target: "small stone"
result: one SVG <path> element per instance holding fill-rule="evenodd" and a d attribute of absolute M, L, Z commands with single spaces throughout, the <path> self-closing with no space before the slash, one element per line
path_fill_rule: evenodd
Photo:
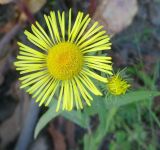
<path fill-rule="evenodd" d="M 102 0 L 100 4 L 96 10 L 96 11 L 93 18 L 98 21 L 99 21 L 99 23 L 103 25 L 106 30 L 107 30 L 109 34 L 114 35 L 122 31 L 123 30 L 131 24 L 134 18 L 138 11 L 138 5 L 137 0 Z"/>

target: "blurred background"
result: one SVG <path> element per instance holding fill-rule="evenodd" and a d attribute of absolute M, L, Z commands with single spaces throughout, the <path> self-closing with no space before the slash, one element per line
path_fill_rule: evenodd
<path fill-rule="evenodd" d="M 127 67 L 127 73 L 133 81 L 132 88 L 137 89 L 160 90 L 160 66 L 160 0 L 0 0 L 0 150 L 14 150 L 18 143 L 22 144 L 25 143 L 28 150 L 83 150 L 84 141 L 83 137 L 86 131 L 78 126 L 67 120 L 62 117 L 58 117 L 49 123 L 48 127 L 45 127 L 36 140 L 33 140 L 34 125 L 38 119 L 46 110 L 46 108 L 38 109 L 37 107 L 33 108 L 30 103 L 30 97 L 24 91 L 19 89 L 20 85 L 18 79 L 19 75 L 13 64 L 18 53 L 17 41 L 21 41 L 25 42 L 25 37 L 23 34 L 24 29 L 29 29 L 31 23 L 33 23 L 37 19 L 44 28 L 46 27 L 43 17 L 44 14 L 49 14 L 50 10 L 67 10 L 72 7 L 74 18 L 79 10 L 90 14 L 94 21 L 99 21 L 111 36 L 112 49 L 109 53 L 113 58 L 113 65 L 115 70 L 122 69 Z M 128 105 L 120 108 L 111 125 L 108 132 L 103 140 L 99 150 L 160 150 L 160 97 L 156 97 L 149 101 L 144 101 Z M 91 123 L 92 130 L 97 127 L 98 119 L 94 116 Z M 26 135 L 26 141 L 19 142 L 20 134 L 22 137 Z M 31 131 L 22 132 L 24 127 L 28 125 Z M 27 121 L 31 121 L 33 124 L 29 125 Z M 18 149 L 22 150 L 26 149 Z"/>

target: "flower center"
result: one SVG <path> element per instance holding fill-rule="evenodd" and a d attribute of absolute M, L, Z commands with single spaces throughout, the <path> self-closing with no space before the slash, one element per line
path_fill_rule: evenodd
<path fill-rule="evenodd" d="M 83 56 L 81 52 L 77 46 L 75 44 L 67 42 L 61 42 L 63 43 L 59 43 L 53 47 L 48 51 L 47 62 L 47 66 L 50 73 L 57 79 L 62 80 L 66 80 L 70 79 L 74 76 L 78 74 L 82 68 L 83 64 Z"/>

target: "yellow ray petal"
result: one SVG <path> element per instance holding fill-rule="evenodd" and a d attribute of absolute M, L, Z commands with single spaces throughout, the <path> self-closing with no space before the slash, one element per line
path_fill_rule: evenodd
<path fill-rule="evenodd" d="M 92 52 L 106 50 L 110 50 L 111 48 L 110 44 L 105 45 L 107 46 L 100 46 L 89 49 L 82 52 L 84 54 Z"/>
<path fill-rule="evenodd" d="M 47 34 L 39 23 L 36 21 L 36 24 L 39 29 L 43 34 L 48 42 L 49 42 L 52 47 L 53 45 L 53 44 Z"/>
<path fill-rule="evenodd" d="M 49 76 L 47 76 L 40 81 L 34 84 L 34 85 L 27 89 L 27 92 L 30 94 L 32 94 L 38 89 L 42 90 L 39 88 L 42 86 L 43 87 L 48 80 L 50 80 L 51 77 Z"/>
<path fill-rule="evenodd" d="M 34 98 L 38 96 L 38 94 L 39 96 L 41 92 L 42 93 L 44 89 L 45 91 L 45 88 L 49 83 L 52 79 L 51 75 L 50 77 L 49 75 L 47 79 L 41 86 L 40 85 L 36 91 L 34 91 L 35 93 L 31 96 Z"/>
<path fill-rule="evenodd" d="M 73 29 L 71 33 L 71 40 L 70 41 L 73 42 L 75 39 L 81 28 L 80 28 L 81 27 L 82 18 L 83 18 L 83 13 L 80 13 L 79 18 L 78 18 L 78 16 L 77 16 L 77 20 L 76 20 L 77 22 L 75 22 L 75 24 L 74 24 L 75 26 L 73 26 Z M 76 27 L 74 28 L 74 27 Z M 76 25 L 75 24 L 76 24 Z"/>
<path fill-rule="evenodd" d="M 105 68 L 105 70 L 103 67 L 99 67 L 99 65 L 89 64 L 87 62 L 86 66 L 88 66 L 90 68 L 95 69 L 102 72 L 106 73 L 110 75 L 114 74 L 111 72 L 112 68 L 110 69 Z M 109 65 L 109 67 L 110 67 L 110 66 Z"/>
<path fill-rule="evenodd" d="M 70 103 L 69 110 L 70 112 L 73 108 L 73 96 L 74 94 L 72 86 L 71 81 L 69 81 L 69 89 L 70 99 Z"/>
<path fill-rule="evenodd" d="M 69 42 L 69 38 L 71 35 L 70 36 L 71 32 L 71 22 L 72 14 L 72 10 L 70 8 L 69 12 L 69 16 L 68 20 L 69 18 L 68 23 L 68 40 Z"/>
<path fill-rule="evenodd" d="M 46 44 L 44 40 L 38 38 L 28 31 L 26 30 L 24 33 L 27 37 L 30 42 L 34 44 L 38 47 L 41 48 L 41 49 L 46 51 L 50 48 L 52 48 L 50 46 Z"/>
<path fill-rule="evenodd" d="M 58 42 L 62 41 L 60 39 L 60 35 L 59 34 L 57 22 L 55 14 L 54 10 L 53 12 L 52 10 L 49 17 L 48 17 L 53 30 L 55 37 L 56 41 Z M 50 16 L 51 16 L 51 17 L 50 18 Z"/>
<path fill-rule="evenodd" d="M 102 94 L 93 83 L 89 78 L 89 77 L 82 73 L 81 73 L 79 78 L 80 78 L 81 81 L 88 89 L 89 90 L 96 95 L 102 95 Z"/>
<path fill-rule="evenodd" d="M 74 96 L 77 109 L 79 109 L 80 106 L 80 109 L 84 109 L 83 108 L 82 100 L 81 100 L 79 92 L 76 84 L 74 80 L 72 78 L 71 82 L 73 87 Z"/>
<path fill-rule="evenodd" d="M 98 22 L 95 22 L 92 26 L 84 35 L 79 41 L 77 44 L 78 45 L 79 45 L 84 41 L 95 33 L 102 29 L 103 27 L 104 26 L 100 26 L 96 29 L 95 29 L 98 24 Z"/>
<path fill-rule="evenodd" d="M 27 84 L 29 84 L 26 86 L 30 85 L 35 82 L 39 81 L 47 76 L 48 76 L 48 74 L 44 74 L 44 75 L 39 76 L 35 78 L 27 78 L 27 79 L 22 81 L 21 83 L 22 85 Z"/>
<path fill-rule="evenodd" d="M 53 84 L 55 79 L 52 78 L 49 82 L 48 80 L 48 82 L 44 88 L 38 96 L 37 95 L 36 102 L 39 102 L 40 100 L 39 106 L 41 106 L 45 101 L 46 100 L 44 96 L 49 90 L 50 87 L 52 87 L 52 83 Z"/>
<path fill-rule="evenodd" d="M 75 77 L 75 79 L 74 77 L 75 81 L 79 88 L 79 90 L 81 93 L 84 99 L 89 106 L 91 105 L 90 100 L 94 100 L 93 99 L 91 96 L 83 86 L 79 80 Z"/>
<path fill-rule="evenodd" d="M 99 68 L 101 68 L 107 70 L 112 70 L 112 66 L 109 64 L 107 64 L 99 62 L 86 62 L 85 65 L 92 66 L 96 68 L 94 69 Z"/>
<path fill-rule="evenodd" d="M 58 103 L 56 108 L 56 112 L 58 112 L 60 108 L 61 103 L 63 96 L 62 98 L 64 91 L 64 87 L 63 82 L 62 82 L 60 90 L 60 93 L 58 99 Z"/>
<path fill-rule="evenodd" d="M 56 81 L 55 85 L 52 92 L 49 97 L 45 105 L 46 106 L 48 106 L 52 99 L 56 91 L 59 84 L 59 81 Z"/>
<path fill-rule="evenodd" d="M 79 19 L 81 15 L 81 12 L 78 12 L 78 14 L 76 18 L 75 22 L 71 30 L 71 33 L 69 34 L 68 41 L 71 41 L 71 38 L 74 31 L 77 25 Z"/>
<path fill-rule="evenodd" d="M 27 60 L 31 61 L 29 60 L 37 62 L 41 62 L 45 60 L 44 58 L 39 58 L 28 56 L 30 57 L 27 56 L 19 55 L 18 54 L 17 59 L 22 60 Z"/>
<path fill-rule="evenodd" d="M 55 44 L 55 40 L 52 28 L 51 27 L 48 17 L 45 15 L 44 16 L 45 20 L 50 34 L 51 35 L 51 39 L 54 44 Z"/>
<path fill-rule="evenodd" d="M 48 74 L 48 73 L 47 69 L 46 71 L 42 71 L 34 73 L 27 75 L 24 76 L 19 78 L 19 80 L 25 80 L 31 78 L 29 79 L 33 79 L 43 75 Z"/>
<path fill-rule="evenodd" d="M 27 52 L 42 58 L 46 57 L 46 55 L 40 52 L 39 51 L 32 48 L 20 42 L 16 43 L 20 46 L 20 50 L 23 51 Z"/>
<path fill-rule="evenodd" d="M 42 60 L 46 59 L 46 56 L 42 57 L 44 56 L 39 57 L 41 56 L 37 55 L 27 52 L 21 51 L 20 50 L 19 55 L 31 57 L 38 58 Z"/>
<path fill-rule="evenodd" d="M 65 110 L 65 109 L 68 110 L 68 103 L 67 105 L 68 97 L 68 83 L 66 79 L 64 82 L 63 80 L 64 84 L 63 82 L 64 86 L 64 91 L 63 104 L 62 109 Z"/>
<path fill-rule="evenodd" d="M 86 41 L 80 44 L 79 47 L 81 49 L 82 49 L 87 46 L 94 43 L 93 41 L 97 38 L 105 34 L 105 31 L 102 31 L 98 33 Z M 84 36 L 84 38 L 85 38 L 85 37 Z"/>
<path fill-rule="evenodd" d="M 84 70 L 82 70 L 83 73 L 87 75 L 100 81 L 103 82 L 107 83 L 107 79 L 93 72 L 88 69 L 84 68 Z"/>
<path fill-rule="evenodd" d="M 77 36 L 76 39 L 75 43 L 77 43 L 80 38 L 84 32 L 88 25 L 91 19 L 90 17 L 89 19 L 89 15 L 86 15 L 86 16 L 82 21 L 80 24 L 80 28 L 79 26 L 80 30 L 80 31 Z"/>
<path fill-rule="evenodd" d="M 32 31 L 36 37 L 39 37 L 37 38 L 42 40 L 47 44 L 45 45 L 49 45 L 51 48 L 53 45 L 53 44 L 47 35 L 48 38 L 46 38 L 46 36 L 41 33 L 33 24 L 31 27 Z"/>
<path fill-rule="evenodd" d="M 94 36 L 92 40 L 92 37 L 91 39 L 84 43 L 84 45 L 81 45 L 80 49 L 83 51 L 88 49 L 92 49 L 91 48 L 100 46 L 104 45 L 108 45 L 109 44 L 108 41 L 109 43 L 109 38 L 107 38 L 95 43 L 94 42 L 95 38 L 94 40 L 95 37 Z M 98 35 L 98 34 L 97 33 L 97 35 Z"/>
<path fill-rule="evenodd" d="M 62 17 L 59 11 L 58 12 L 58 18 L 61 31 L 62 36 L 62 40 L 65 41 L 65 14 L 66 13 L 62 12 Z"/>

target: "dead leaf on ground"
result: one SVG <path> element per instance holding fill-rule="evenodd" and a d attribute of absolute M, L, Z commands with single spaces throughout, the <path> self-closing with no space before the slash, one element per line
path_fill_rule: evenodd
<path fill-rule="evenodd" d="M 17 21 L 13 20 L 7 23 L 3 26 L 0 28 L 0 33 L 6 33 L 10 31 L 13 27 L 14 25 L 15 27 L 16 22 Z"/>
<path fill-rule="evenodd" d="M 138 10 L 138 7 L 137 0 L 102 0 L 94 15 L 94 19 L 98 21 L 103 25 L 104 25 L 105 29 L 107 29 L 109 33 L 113 35 L 120 32 L 125 28 L 131 24 L 133 19 L 136 14 Z"/>
<path fill-rule="evenodd" d="M 9 59 L 8 59 L 11 53 L 12 52 L 7 51 L 9 52 L 3 52 L 5 51 L 2 52 L 1 50 L 1 54 L 2 56 L 0 58 L 0 85 L 3 83 L 4 79 L 4 75 L 7 70 L 9 67 L 8 65 Z"/>
<path fill-rule="evenodd" d="M 40 138 L 39 136 L 37 140 L 36 138 L 36 140 L 31 146 L 30 150 L 48 150 L 49 148 L 46 137 L 44 136 L 40 136 Z"/>
<path fill-rule="evenodd" d="M 70 149 L 76 149 L 75 135 L 75 126 L 72 122 L 68 121 L 66 121 L 66 126 L 65 124 L 66 128 L 66 138 Z"/>
<path fill-rule="evenodd" d="M 34 14 L 35 13 L 39 11 L 44 5 L 46 2 L 46 0 L 24 0 L 25 4 L 27 5 L 29 10 L 30 10 L 30 12 Z"/>
<path fill-rule="evenodd" d="M 20 6 L 22 12 L 21 12 L 19 20 L 20 22 L 24 22 L 29 19 L 32 20 L 32 23 L 34 19 L 32 15 L 33 14 L 37 13 L 45 4 L 47 1 L 48 0 L 23 0 L 19 6 Z"/>
<path fill-rule="evenodd" d="M 8 3 L 16 1 L 14 0 L 0 0 L 0 4 L 7 4 Z"/>
<path fill-rule="evenodd" d="M 29 106 L 30 102 L 29 104 L 29 98 L 27 94 L 23 93 L 23 94 L 21 93 L 22 98 L 23 96 L 23 101 L 20 101 L 17 106 L 12 116 L 0 125 L 0 138 L 1 140 L 0 145 L 0 149 L 4 149 L 8 143 L 12 142 L 17 136 L 18 135 L 20 130 L 23 125 L 26 115 L 28 111 Z"/>
<path fill-rule="evenodd" d="M 64 137 L 60 131 L 56 130 L 53 124 L 51 122 L 50 125 L 48 129 L 48 131 L 52 138 L 52 140 L 54 144 L 54 150 L 66 150 L 66 146 Z"/>

